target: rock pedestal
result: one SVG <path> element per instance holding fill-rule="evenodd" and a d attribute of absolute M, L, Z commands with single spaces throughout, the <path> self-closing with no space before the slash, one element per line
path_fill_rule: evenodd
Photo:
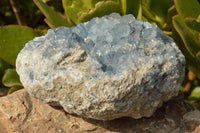
<path fill-rule="evenodd" d="M 125 117 L 109 121 L 102 121 L 90 119 L 83 118 L 65 113 L 61 108 L 52 107 L 47 104 L 45 104 L 36 99 L 32 97 L 24 90 L 20 90 L 10 95 L 0 98 L 0 133 L 89 133 L 87 132 L 96 133 L 172 133 L 186 133 L 184 132 L 193 133 L 199 133 L 200 129 L 200 112 L 194 108 L 191 104 L 184 100 L 180 92 L 178 96 L 163 104 L 163 106 L 155 111 L 155 112 L 152 116 L 148 118 L 134 119 L 129 117 Z"/>

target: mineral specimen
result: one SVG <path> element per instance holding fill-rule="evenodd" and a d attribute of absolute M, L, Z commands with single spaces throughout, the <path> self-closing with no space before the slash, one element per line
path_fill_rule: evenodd
<path fill-rule="evenodd" d="M 37 37 L 32 41 L 28 42 L 18 55 L 16 62 L 16 69 L 24 86 L 29 94 L 53 106 L 62 106 L 66 112 L 88 118 L 100 120 L 109 120 L 125 116 L 129 116 L 136 119 L 143 117 L 150 117 L 162 103 L 177 95 L 182 81 L 184 77 L 185 62 L 185 58 L 177 47 L 173 40 L 152 24 L 136 19 L 131 15 L 120 16 L 119 14 L 114 13 L 100 18 L 95 18 L 88 22 L 84 23 L 80 23 L 75 27 L 70 28 L 60 27 L 54 30 L 50 29 L 45 36 Z"/>

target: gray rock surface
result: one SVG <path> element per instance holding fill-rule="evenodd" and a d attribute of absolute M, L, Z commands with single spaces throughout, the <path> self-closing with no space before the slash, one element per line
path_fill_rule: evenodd
<path fill-rule="evenodd" d="M 19 54 L 16 61 L 16 69 L 21 81 L 28 93 L 44 102 L 54 106 L 62 106 L 66 112 L 88 118 L 100 120 L 110 120 L 125 116 L 129 116 L 136 119 L 143 117 L 150 117 L 163 102 L 167 101 L 178 94 L 179 89 L 184 76 L 185 62 L 185 58 L 177 47 L 173 40 L 152 24 L 135 19 L 132 15 L 121 16 L 115 13 L 101 18 L 95 18 L 88 22 L 79 24 L 75 27 L 70 28 L 60 27 L 54 30 L 50 29 L 45 36 L 38 37 L 26 44 Z"/>

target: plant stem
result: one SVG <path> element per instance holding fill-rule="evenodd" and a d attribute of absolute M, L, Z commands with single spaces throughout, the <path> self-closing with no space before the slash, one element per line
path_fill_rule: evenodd
<path fill-rule="evenodd" d="M 17 20 L 17 21 L 19 25 L 23 25 L 23 24 L 22 20 L 20 16 L 20 12 L 17 1 L 13 0 L 9 0 L 10 3 L 13 11 Z"/>

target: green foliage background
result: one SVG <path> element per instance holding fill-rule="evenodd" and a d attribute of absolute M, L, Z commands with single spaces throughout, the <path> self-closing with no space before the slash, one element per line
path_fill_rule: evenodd
<path fill-rule="evenodd" d="M 81 22 L 85 22 L 95 17 L 100 17 L 111 13 L 116 12 L 122 15 L 129 14 L 133 14 L 135 17 L 144 21 L 148 21 L 153 24 L 157 25 L 164 33 L 172 37 L 185 56 L 186 58 L 186 67 L 187 67 L 185 80 L 181 89 L 182 89 L 188 99 L 198 107 L 200 107 L 200 55 L 200 7 L 199 0 L 32 0 L 1 0 L 0 3 L 0 65 L 0 77 L 2 80 L 1 86 L 5 86 L 10 88 L 9 94 L 23 87 L 15 70 L 15 62 L 18 52 L 24 47 L 25 43 L 37 36 L 44 35 L 49 28 L 54 29 L 59 26 L 71 27 L 76 25 Z"/>

